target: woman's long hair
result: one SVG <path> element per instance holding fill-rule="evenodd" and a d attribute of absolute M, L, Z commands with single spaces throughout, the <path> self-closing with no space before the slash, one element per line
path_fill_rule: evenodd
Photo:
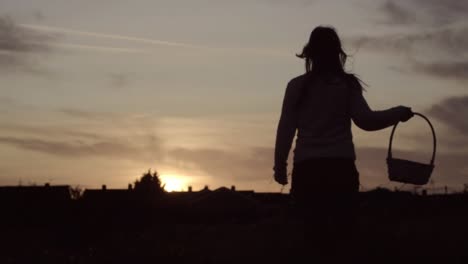
<path fill-rule="evenodd" d="M 344 67 L 348 56 L 343 50 L 340 39 L 335 29 L 331 27 L 319 26 L 314 29 L 311 34 L 308 42 L 304 47 L 301 54 L 297 54 L 296 56 L 305 60 L 305 64 L 306 72 L 323 73 L 345 73 Z"/>
<path fill-rule="evenodd" d="M 301 93 L 303 94 L 299 98 L 297 105 L 299 107 L 303 104 L 308 90 L 305 86 L 313 79 L 319 76 L 326 77 L 340 75 L 344 75 L 345 79 L 352 89 L 364 90 L 362 84 L 366 85 L 356 76 L 354 74 L 346 73 L 345 66 L 348 56 L 343 50 L 340 39 L 336 31 L 333 27 L 319 26 L 312 31 L 309 41 L 304 47 L 301 54 L 296 54 L 296 56 L 305 60 L 306 78 Z"/>

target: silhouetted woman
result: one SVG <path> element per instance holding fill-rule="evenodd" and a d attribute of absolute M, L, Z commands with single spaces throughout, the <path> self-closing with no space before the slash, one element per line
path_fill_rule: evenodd
<path fill-rule="evenodd" d="M 372 111 L 363 96 L 361 82 L 355 75 L 346 72 L 344 66 L 348 55 L 343 51 L 339 37 L 333 28 L 320 26 L 313 30 L 307 43 L 298 57 L 305 59 L 306 73 L 291 80 L 287 86 L 283 103 L 281 116 L 278 127 L 275 150 L 274 178 L 279 184 L 287 185 L 287 160 L 293 139 L 297 130 L 297 137 L 294 152 L 294 162 L 291 183 L 291 194 L 299 207 L 305 210 L 316 212 L 317 208 L 330 212 L 351 206 L 355 195 L 359 188 L 359 174 L 355 165 L 356 157 L 352 138 L 351 125 L 351 119 L 360 128 L 369 131 L 373 131 L 383 129 L 393 125 L 400 121 L 406 121 L 414 115 L 409 107 L 400 106 L 381 111 Z M 320 217 L 326 212 L 321 212 L 316 217 Z"/>

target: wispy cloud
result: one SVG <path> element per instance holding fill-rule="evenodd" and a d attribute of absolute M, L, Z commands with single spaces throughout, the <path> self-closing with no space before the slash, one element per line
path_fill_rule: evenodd
<path fill-rule="evenodd" d="M 136 43 L 160 46 L 175 47 L 187 48 L 211 52 L 219 52 L 235 54 L 253 54 L 263 56 L 275 56 L 284 57 L 289 56 L 288 52 L 284 51 L 268 49 L 240 48 L 221 47 L 209 46 L 195 45 L 187 43 L 175 42 L 160 40 L 112 34 L 84 31 L 64 28 L 30 24 L 20 24 L 19 26 L 27 29 L 42 32 L 48 32 L 68 34 L 100 38 L 112 39 L 116 40 L 136 42 Z M 120 52 L 150 52 L 146 50 L 111 47 L 105 47 L 70 44 L 54 44 L 66 47 L 71 47 L 83 49 Z"/>
<path fill-rule="evenodd" d="M 169 152 L 169 157 L 175 159 L 181 164 L 187 164 L 192 165 L 210 175 L 218 182 L 243 184 L 247 186 L 254 184 L 260 189 L 270 189 L 276 185 L 272 181 L 273 153 L 274 149 L 269 147 L 257 148 L 259 147 L 253 147 L 241 153 L 231 151 L 212 149 L 175 149 Z M 387 148 L 376 148 L 362 147 L 357 149 L 358 161 L 358 169 L 360 173 L 360 180 L 362 185 L 366 187 L 386 186 L 389 187 L 402 185 L 388 180 L 386 162 Z M 445 185 L 456 187 L 460 187 L 460 179 L 464 178 L 468 176 L 468 166 L 462 165 L 466 158 L 464 154 L 455 152 L 443 153 L 439 152 L 436 158 L 436 168 L 433 175 L 433 178 L 438 186 Z M 428 164 L 431 149 L 412 151 L 400 151 L 395 146 L 395 156 Z M 292 171 L 292 161 L 290 164 L 289 171 Z M 182 170 L 187 169 L 182 166 Z"/>
<path fill-rule="evenodd" d="M 83 141 L 94 140 L 98 141 L 103 140 L 101 136 L 97 133 L 93 132 L 75 129 L 66 127 L 54 126 L 47 126 L 47 127 L 29 124 L 15 123 L 2 122 L 0 125 L 0 133 L 3 135 L 8 135 L 12 137 L 19 135 L 27 135 L 27 137 L 39 138 L 42 137 L 49 138 L 72 138 Z"/>
<path fill-rule="evenodd" d="M 291 1 L 275 0 L 264 0 L 258 2 L 263 2 L 269 4 L 284 6 L 290 6 L 292 5 L 302 7 L 308 7 L 316 3 L 318 1 L 314 0 L 295 0 Z M 251 1 L 247 1 L 250 5 Z"/>
<path fill-rule="evenodd" d="M 37 32 L 21 28 L 16 25 L 11 18 L 7 17 L 0 17 L 0 49 L 4 51 L 19 52 L 27 52 L 42 51 L 48 49 L 44 42 L 46 40 L 50 39 L 50 36 L 36 33 Z"/>
<path fill-rule="evenodd" d="M 412 66 L 415 71 L 424 73 L 429 75 L 446 79 L 451 79 L 461 81 L 468 81 L 468 59 L 464 61 L 444 61 L 422 62 L 413 62 Z"/>
<path fill-rule="evenodd" d="M 16 131 L 23 130 L 22 135 L 15 134 L 0 136 L 0 145 L 8 145 L 20 149 L 65 158 L 88 158 L 99 157 L 109 159 L 116 158 L 122 160 L 128 160 L 142 162 L 153 161 L 162 157 L 163 152 L 161 146 L 161 140 L 156 136 L 152 134 L 132 135 L 131 140 L 123 136 L 112 136 L 101 133 L 97 133 L 82 131 L 74 131 L 65 129 L 33 127 L 29 127 L 29 131 L 24 131 L 24 128 L 16 127 Z"/>
<path fill-rule="evenodd" d="M 410 11 L 393 1 L 385 1 L 385 3 L 381 6 L 381 10 L 385 13 L 387 17 L 386 20 L 387 23 L 398 24 L 405 24 L 409 23 L 414 20 L 414 15 Z"/>
<path fill-rule="evenodd" d="M 118 89 L 122 88 L 126 86 L 130 83 L 130 79 L 128 75 L 129 74 L 119 73 L 113 73 L 109 75 L 110 79 L 110 86 L 113 88 Z"/>
<path fill-rule="evenodd" d="M 112 157 L 125 155 L 126 156 L 130 156 L 138 153 L 138 150 L 124 144 L 120 144 L 114 141 L 102 141 L 91 143 L 87 143 L 79 141 L 73 142 L 54 140 L 49 140 L 33 138 L 5 137 L 0 137 L 0 143 L 13 146 L 21 149 L 30 150 L 62 157 L 74 157 L 76 158 L 86 156 L 103 156 L 111 158 Z"/>
<path fill-rule="evenodd" d="M 269 180 L 272 173 L 272 164 L 273 150 L 269 148 L 252 148 L 241 153 L 237 152 L 212 148 L 200 149 L 192 149 L 178 148 L 176 149 L 168 150 L 167 154 L 169 158 L 175 161 L 179 164 L 185 164 L 194 165 L 199 169 L 214 177 L 230 181 L 236 180 L 245 182 L 263 180 Z"/>
<path fill-rule="evenodd" d="M 428 107 L 423 111 L 431 121 L 437 134 L 439 152 L 444 151 L 452 153 L 466 153 L 468 150 L 468 121 L 465 116 L 468 116 L 468 95 L 461 95 L 446 98 Z M 413 131 L 413 133 L 404 136 L 423 147 L 427 145 L 428 134 L 429 129 L 421 131 Z"/>
<path fill-rule="evenodd" d="M 432 106 L 428 111 L 430 115 L 436 118 L 441 122 L 448 126 L 451 129 L 457 130 L 459 132 L 468 137 L 468 94 L 463 96 L 455 97 L 451 97 L 446 99 L 439 103 Z"/>
<path fill-rule="evenodd" d="M 434 50 L 435 52 L 455 57 L 458 57 L 462 54 L 468 54 L 468 27 L 447 27 L 449 28 L 435 29 L 422 29 L 412 32 L 387 34 L 383 35 L 378 35 L 356 36 L 348 39 L 351 45 L 355 47 L 371 49 L 380 52 L 384 51 L 389 52 L 409 54 L 424 49 Z"/>
<path fill-rule="evenodd" d="M 108 112 L 99 112 L 86 110 L 71 108 L 62 108 L 56 110 L 57 112 L 65 115 L 72 118 L 77 118 L 81 119 L 105 121 L 106 120 L 114 120 L 120 117 L 117 114 Z"/>
<path fill-rule="evenodd" d="M 441 1 L 437 0 L 410 0 L 404 1 L 386 0 L 381 7 L 381 10 L 386 17 L 385 22 L 390 24 L 418 26 L 419 25 L 430 25 L 437 26 L 446 25 L 463 21 L 465 21 L 468 10 L 468 1 L 450 0 Z"/>
<path fill-rule="evenodd" d="M 155 122 L 146 118 L 124 114 L 100 112 L 75 109 L 60 109 L 52 112 L 43 111 L 44 115 L 53 115 L 57 121 L 44 124 L 40 121 L 29 121 L 11 120 L 0 123 L 0 145 L 7 145 L 18 149 L 32 151 L 43 154 L 52 155 L 65 158 L 79 157 L 84 158 L 88 157 L 117 158 L 124 160 L 141 161 L 145 162 L 161 157 L 163 153 L 163 142 L 154 131 Z"/>
<path fill-rule="evenodd" d="M 379 35 L 366 35 L 351 37 L 346 40 L 355 48 L 369 50 L 380 53 L 385 52 L 402 58 L 406 64 L 396 69 L 401 72 L 411 73 L 420 73 L 438 78 L 466 82 L 468 78 L 468 25 L 465 18 L 468 13 L 468 2 L 455 0 L 442 1 L 432 0 L 410 0 L 406 1 L 386 0 L 380 5 L 379 11 L 385 19 L 384 23 L 393 28 L 390 32 Z"/>
<path fill-rule="evenodd" d="M 138 133 L 127 132 L 128 127 L 123 127 L 122 122 L 106 119 L 93 119 L 92 112 L 78 111 L 66 111 L 66 115 L 85 121 L 89 119 L 118 124 L 113 126 L 105 125 L 106 130 L 95 130 L 91 127 L 82 125 L 57 127 L 20 124 L 0 124 L 0 144 L 26 151 L 32 151 L 40 154 L 56 156 L 65 159 L 75 159 L 79 158 L 93 160 L 97 158 L 112 161 L 117 169 L 119 161 L 130 161 L 135 164 L 158 164 L 158 166 L 169 167 L 190 176 L 194 171 L 203 173 L 210 176 L 213 184 L 227 185 L 231 184 L 264 190 L 273 190 L 276 186 L 272 181 L 273 147 L 246 147 L 242 149 L 228 149 L 211 146 L 204 148 L 168 148 L 166 144 L 168 139 L 162 140 L 157 134 L 150 131 L 145 131 Z M 387 179 L 385 159 L 387 150 L 383 148 L 358 148 L 358 162 L 361 175 L 361 181 L 364 186 L 371 187 L 379 185 L 393 186 Z M 434 176 L 437 184 L 451 185 L 455 186 L 460 183 L 460 179 L 467 176 L 468 168 L 462 164 L 466 157 L 464 153 L 448 152 L 438 154 L 436 161 L 436 170 Z M 431 115 L 446 122 L 448 126 L 461 131 L 468 131 L 468 126 L 463 118 L 467 101 L 465 97 L 451 99 L 443 102 L 432 110 Z M 395 156 L 407 157 L 417 161 L 428 162 L 430 150 L 424 151 L 404 152 L 398 151 L 395 146 Z M 124 133 L 109 133 L 114 129 L 120 127 Z"/>
<path fill-rule="evenodd" d="M 0 67 L 25 67 L 29 65 L 28 55 L 35 53 L 47 51 L 49 49 L 48 42 L 52 37 L 46 34 L 40 33 L 20 27 L 12 21 L 11 17 L 5 16 L 0 18 Z"/>

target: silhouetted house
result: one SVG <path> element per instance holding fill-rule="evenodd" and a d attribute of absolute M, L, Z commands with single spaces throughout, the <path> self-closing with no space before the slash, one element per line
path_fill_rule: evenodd
<path fill-rule="evenodd" d="M 290 203 L 291 199 L 289 194 L 279 193 L 258 192 L 253 192 L 253 191 L 250 193 L 245 193 L 243 194 L 249 195 L 259 202 L 266 205 L 285 205 Z"/>
<path fill-rule="evenodd" d="M 161 216 L 174 217 L 191 215 L 201 216 L 218 217 L 259 214 L 265 212 L 265 209 L 286 205 L 289 201 L 289 196 L 285 194 L 275 193 L 256 193 L 252 190 L 238 190 L 233 186 L 230 188 L 222 187 L 211 191 L 206 185 L 202 190 L 194 191 L 190 186 L 186 192 L 168 192 L 161 195 L 147 193 L 140 195 L 135 188 L 121 189 L 108 189 L 105 185 L 100 189 L 86 189 L 82 197 L 82 204 L 91 209 L 95 208 L 95 213 L 105 213 L 98 210 L 103 209 L 109 209 L 124 214 L 124 212 L 144 212 L 153 213 Z"/>
<path fill-rule="evenodd" d="M 190 201 L 189 205 L 191 209 L 203 213 L 214 215 L 219 214 L 223 215 L 240 214 L 249 214 L 257 212 L 257 210 L 261 209 L 261 205 L 253 198 L 238 191 L 234 191 L 225 187 L 221 187 L 213 191 L 207 192 L 194 199 Z"/>
<path fill-rule="evenodd" d="M 234 207 L 241 208 L 243 204 L 247 204 L 247 208 L 254 203 L 258 206 L 279 206 L 284 205 L 290 202 L 289 194 L 275 193 L 258 193 L 252 190 L 237 190 L 234 185 L 229 189 L 225 187 L 222 187 L 215 190 L 210 190 L 206 185 L 204 188 L 198 191 L 194 191 L 190 186 L 187 192 L 171 192 L 167 193 L 163 201 L 164 204 L 181 207 L 185 206 L 192 207 L 196 204 L 203 202 L 205 207 L 215 207 L 215 204 L 218 203 L 224 208 Z M 241 202 L 232 205 L 228 202 L 223 204 L 221 199 L 229 199 L 233 201 L 241 200 Z M 241 203 L 247 201 L 247 203 Z"/>
<path fill-rule="evenodd" d="M 43 186 L 4 186 L 0 187 L 0 204 L 5 207 L 50 207 L 67 205 L 71 200 L 70 188 L 68 185 L 54 186 L 47 184 Z"/>
<path fill-rule="evenodd" d="M 72 201 L 69 186 L 51 186 L 48 184 L 44 186 L 8 186 L 0 187 L 0 207 L 2 210 L 2 215 L 0 221 L 5 223 L 13 225 L 29 223 L 55 224 L 59 222 L 67 222 L 66 217 L 72 205 Z"/>
<path fill-rule="evenodd" d="M 197 199 L 201 196 L 206 194 L 210 192 L 210 191 L 203 190 L 199 191 L 193 191 L 192 189 L 188 189 L 190 190 L 186 192 L 180 191 L 182 192 L 169 192 L 162 198 L 161 202 L 163 205 L 177 207 L 186 207 L 192 201 Z"/>
<path fill-rule="evenodd" d="M 99 207 L 110 207 L 114 208 L 119 207 L 124 207 L 133 205 L 135 202 L 135 198 L 134 191 L 129 184 L 129 189 L 108 189 L 106 185 L 103 185 L 101 189 L 86 189 L 83 194 L 82 199 L 83 203 L 88 206 Z"/>

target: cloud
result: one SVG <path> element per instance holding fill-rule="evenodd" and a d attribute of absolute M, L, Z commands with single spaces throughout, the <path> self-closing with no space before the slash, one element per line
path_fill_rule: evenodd
<path fill-rule="evenodd" d="M 391 24 L 410 25 L 434 25 L 438 26 L 451 24 L 460 21 L 464 21 L 468 12 L 468 1 L 450 0 L 441 1 L 437 0 L 411 0 L 405 1 L 387 0 L 381 5 L 380 9 L 386 17 L 385 23 Z"/>
<path fill-rule="evenodd" d="M 47 43 L 51 38 L 51 36 L 23 28 L 14 23 L 10 17 L 5 16 L 0 18 L 0 67 L 19 67 L 29 65 L 28 58 L 30 54 L 47 51 L 49 48 Z"/>
<path fill-rule="evenodd" d="M 316 3 L 316 0 L 300 0 L 288 1 L 286 2 L 282 0 L 264 0 L 263 2 L 270 4 L 285 6 L 289 6 L 293 5 L 303 7 L 308 7 Z M 248 1 L 249 4 L 253 3 L 249 1 Z"/>
<path fill-rule="evenodd" d="M 36 33 L 36 32 L 25 29 L 19 27 L 13 22 L 11 18 L 7 17 L 0 17 L 0 49 L 4 51 L 21 52 L 28 52 L 41 51 L 46 49 L 45 45 L 41 42 L 50 38 L 48 36 Z"/>
<path fill-rule="evenodd" d="M 272 148 L 251 147 L 244 151 L 217 149 L 210 147 L 201 149 L 175 148 L 168 148 L 165 144 L 170 138 L 161 139 L 154 128 L 154 123 L 148 124 L 148 119 L 134 119 L 115 115 L 110 118 L 103 112 L 100 116 L 88 111 L 68 109 L 60 109 L 59 113 L 67 116 L 67 125 L 46 126 L 31 124 L 0 123 L 0 146 L 9 146 L 20 150 L 29 151 L 44 155 L 50 155 L 64 159 L 93 159 L 97 158 L 111 160 L 118 162 L 124 160 L 132 161 L 141 164 L 154 164 L 155 160 L 159 166 L 173 168 L 190 175 L 193 171 L 197 171 L 214 179 L 213 184 L 236 184 L 249 186 L 259 182 L 271 182 L 273 153 Z M 153 129 L 149 130 L 147 125 L 151 125 Z"/>
<path fill-rule="evenodd" d="M 78 139 L 72 140 L 59 140 L 47 138 L 41 138 L 29 136 L 4 136 L 0 137 L 0 144 L 7 145 L 20 149 L 56 156 L 63 158 L 87 158 L 92 157 L 113 158 L 117 158 L 125 160 L 142 161 L 153 161 L 158 158 L 161 158 L 161 153 L 159 138 L 150 135 L 137 138 L 132 138 L 132 142 L 121 138 L 107 138 L 100 136 L 99 140 L 82 140 Z"/>
<path fill-rule="evenodd" d="M 99 156 L 108 156 L 106 157 L 121 156 L 123 152 L 126 155 L 131 155 L 136 153 L 137 150 L 127 145 L 114 142 L 101 141 L 92 143 L 87 143 L 79 141 L 71 142 L 30 138 L 8 137 L 0 137 L 0 143 L 17 147 L 22 149 L 35 151 L 58 156 L 65 157 Z"/>
<path fill-rule="evenodd" d="M 104 52 L 125 53 L 141 53 L 145 51 L 138 49 L 90 45 L 83 44 L 63 43 L 54 42 L 51 40 L 56 40 L 59 33 L 70 33 L 98 37 L 114 38 L 137 41 L 145 41 L 154 44 L 159 43 L 169 45 L 182 45 L 178 43 L 161 42 L 144 39 L 132 38 L 121 36 L 102 34 L 64 29 L 60 28 L 41 26 L 26 24 L 17 24 L 9 17 L 0 17 L 0 64 L 10 64 L 14 62 L 17 64 L 24 62 L 24 55 L 29 54 L 47 51 L 53 48 L 59 48 L 85 50 Z"/>
<path fill-rule="evenodd" d="M 68 109 L 63 109 L 53 112 L 66 117 L 64 121 L 53 124 L 44 125 L 40 120 L 26 123 L 10 121 L 0 123 L 0 145 L 7 145 L 18 149 L 32 151 L 39 153 L 67 158 L 88 157 L 116 158 L 144 162 L 160 159 L 164 153 L 163 148 L 163 142 L 154 131 L 156 122 L 151 122 L 145 117 L 137 116 L 119 115 L 115 113 L 105 113 Z M 63 120 L 62 116 L 56 120 Z"/>
<path fill-rule="evenodd" d="M 466 81 L 468 80 L 468 26 L 461 27 L 451 27 L 440 29 L 432 29 L 418 30 L 410 32 L 387 34 L 379 36 L 357 36 L 347 39 L 351 46 L 356 47 L 358 50 L 363 48 L 367 50 L 378 52 L 387 52 L 398 56 L 402 56 L 409 68 L 401 71 L 421 73 L 439 78 Z M 424 54 L 432 54 L 429 56 Z"/>
<path fill-rule="evenodd" d="M 47 32 L 65 34 L 69 34 L 89 37 L 98 38 L 109 39 L 132 42 L 151 45 L 183 48 L 201 51 L 216 52 L 227 53 L 227 52 L 235 54 L 240 53 L 246 53 L 264 56 L 286 57 L 288 53 L 284 51 L 269 49 L 243 48 L 216 47 L 208 46 L 194 45 L 189 43 L 175 42 L 155 39 L 127 36 L 115 34 L 111 34 L 78 30 L 58 27 L 30 24 L 19 24 L 20 27 L 30 30 L 33 30 L 39 32 Z M 60 47 L 81 49 L 99 51 L 112 52 L 135 53 L 149 52 L 145 50 L 127 48 L 107 47 L 79 44 L 75 44 L 55 43 L 54 46 Z"/>
<path fill-rule="evenodd" d="M 358 36 L 349 38 L 348 40 L 351 45 L 358 48 L 368 48 L 375 51 L 390 51 L 396 53 L 402 53 L 406 54 L 419 51 L 419 50 L 428 49 L 447 56 L 458 57 L 464 54 L 468 54 L 468 27 L 456 27 L 454 28 L 447 28 L 434 30 L 430 29 L 420 30 L 407 33 L 397 33 L 378 36 Z"/>
<path fill-rule="evenodd" d="M 397 4 L 393 1 L 385 1 L 385 3 L 381 6 L 381 10 L 387 15 L 387 19 L 388 23 L 402 24 L 406 24 L 411 22 L 413 19 L 414 15 L 413 15 L 406 9 Z"/>
<path fill-rule="evenodd" d="M 446 62 L 432 62 L 428 63 L 414 62 L 412 66 L 415 71 L 425 73 L 429 75 L 446 79 L 452 79 L 464 81 L 468 81 L 468 60 L 464 61 L 456 62 L 458 61 Z"/>
<path fill-rule="evenodd" d="M 447 98 L 429 107 L 423 111 L 433 124 L 437 137 L 437 142 L 439 151 L 444 151 L 452 153 L 464 153 L 465 157 L 468 150 L 468 121 L 465 116 L 468 116 L 468 95 L 461 95 Z M 429 132 L 425 131 L 415 131 L 409 135 L 404 136 L 417 144 L 422 148 L 426 148 Z"/>
<path fill-rule="evenodd" d="M 369 35 L 355 36 L 347 39 L 352 46 L 358 49 L 364 48 L 378 53 L 385 52 L 402 57 L 406 65 L 396 69 L 401 72 L 426 74 L 438 78 L 455 80 L 464 82 L 468 80 L 468 24 L 465 23 L 468 12 L 468 2 L 455 0 L 440 1 L 434 0 L 410 0 L 406 1 L 386 0 L 380 6 L 379 10 L 384 16 L 384 23 L 390 26 L 399 26 L 400 32 L 380 35 Z M 394 27 L 391 32 L 396 32 Z"/>
<path fill-rule="evenodd" d="M 428 114 L 437 119 L 441 122 L 445 124 L 448 128 L 453 129 L 459 132 L 468 137 L 468 94 L 463 96 L 455 97 L 451 97 L 444 100 L 438 104 L 434 105 L 428 110 Z"/>
<path fill-rule="evenodd" d="M 39 10 L 35 10 L 37 11 L 33 11 L 32 16 L 33 14 L 33 17 L 36 21 L 41 22 L 45 20 L 46 18 L 44 14 Z"/>
<path fill-rule="evenodd" d="M 248 186 L 248 183 L 265 184 L 265 186 L 255 186 L 260 189 L 270 189 L 275 186 L 266 185 L 271 182 L 273 161 L 273 148 L 260 148 L 252 147 L 251 149 L 241 153 L 231 152 L 223 150 L 207 149 L 175 149 L 169 152 L 170 157 L 178 160 L 182 169 L 189 169 L 191 165 L 206 172 L 219 182 L 235 183 L 241 185 Z M 389 181 L 386 162 L 387 152 L 387 148 L 372 148 L 365 147 L 357 149 L 357 164 L 360 175 L 361 183 L 364 187 L 371 188 L 382 186 L 390 187 L 395 186 L 401 186 L 401 184 Z M 468 175 L 468 166 L 465 162 L 467 156 L 463 153 L 438 152 L 436 157 L 435 164 L 436 167 L 432 178 L 437 186 L 442 186 L 447 185 L 453 187 L 461 187 L 463 181 Z M 427 149 L 427 151 L 400 151 L 395 148 L 393 156 L 405 159 L 417 161 L 428 164 L 430 159 L 432 149 Z M 292 162 L 288 170 L 292 170 Z"/>
<path fill-rule="evenodd" d="M 157 135 L 146 133 L 134 136 L 128 135 L 111 136 L 106 133 L 89 132 L 79 128 L 70 128 L 36 127 L 31 125 L 15 126 L 8 127 L 3 123 L 0 127 L 3 136 L 0 137 L 0 145 L 6 145 L 20 149 L 68 159 L 87 158 L 100 158 L 110 160 L 116 163 L 123 160 L 151 164 L 157 161 L 161 166 L 173 168 L 189 176 L 194 171 L 201 171 L 210 176 L 212 184 L 228 185 L 235 184 L 243 188 L 254 188 L 258 190 L 276 190 L 277 185 L 272 183 L 273 147 L 252 147 L 242 150 L 232 150 L 209 148 L 192 149 L 184 148 L 165 148 L 164 143 Z M 357 153 L 362 185 L 369 188 L 380 186 L 399 186 L 400 184 L 390 182 L 387 177 L 387 169 L 385 161 L 387 148 L 358 148 Z M 448 185 L 455 187 L 460 186 L 468 175 L 468 166 L 466 162 L 466 153 L 460 152 L 438 152 L 436 159 L 436 168 L 433 178 L 438 186 Z M 467 108 L 466 104 L 467 98 L 457 98 L 444 101 L 429 114 L 446 121 L 448 125 L 462 131 L 467 131 L 468 127 L 466 121 L 462 119 Z M 427 149 L 410 152 L 406 151 L 399 151 L 395 147 L 394 156 L 427 163 L 430 159 L 431 149 L 428 145 Z M 458 112 L 458 120 L 450 119 L 453 112 Z"/>
<path fill-rule="evenodd" d="M 249 182 L 261 180 L 268 180 L 272 174 L 273 149 L 269 148 L 252 148 L 241 153 L 237 152 L 215 149 L 194 149 L 177 148 L 168 151 L 167 155 L 174 161 L 181 166 L 188 165 L 193 165 L 197 168 L 216 178 L 232 181 L 233 180 L 241 182 Z"/>
<path fill-rule="evenodd" d="M 128 74 L 120 73 L 113 73 L 109 75 L 110 79 L 110 84 L 112 88 L 119 89 L 126 87 L 130 82 Z"/>
<path fill-rule="evenodd" d="M 101 121 L 118 119 L 122 117 L 118 115 L 119 114 L 108 112 L 100 112 L 84 110 L 72 108 L 60 108 L 62 109 L 57 109 L 56 112 L 63 114 L 69 117 L 82 119 L 89 120 L 96 120 Z"/>
<path fill-rule="evenodd" d="M 39 136 L 42 137 L 48 136 L 54 138 L 58 138 L 62 137 L 73 138 L 81 140 L 102 140 L 101 136 L 97 133 L 80 130 L 67 127 L 50 127 L 52 126 L 45 127 L 27 124 L 21 124 L 2 122 L 0 125 L 0 130 L 1 134 L 6 135 L 17 135 L 19 134 L 37 137 Z"/>

